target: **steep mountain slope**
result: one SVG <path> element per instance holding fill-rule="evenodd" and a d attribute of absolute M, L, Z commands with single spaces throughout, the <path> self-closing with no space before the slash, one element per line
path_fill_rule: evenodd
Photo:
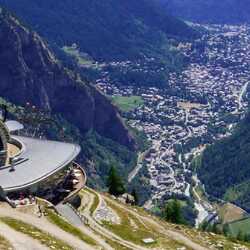
<path fill-rule="evenodd" d="M 183 19 L 195 22 L 202 23 L 213 23 L 220 24 L 218 23 L 227 24 L 236 24 L 250 22 L 250 18 L 249 13 L 250 9 L 250 5 L 248 0 L 222 0 L 218 1 L 214 0 L 209 0 L 205 1 L 201 0 L 160 0 L 165 6 L 168 12 Z"/>
<path fill-rule="evenodd" d="M 142 0 L 135 1 L 131 0 L 108 0 L 104 1 L 94 0 L 90 1 L 86 0 L 77 0 L 73 1 L 67 0 L 47 0 L 41 1 L 23 0 L 19 1 L 11 0 L 1 0 L 0 3 L 16 13 L 51 42 L 55 43 L 60 47 L 74 43 L 78 44 L 83 52 L 87 53 L 96 60 L 124 60 L 142 56 L 142 54 L 151 55 L 158 55 L 166 49 L 167 42 L 166 36 L 174 36 L 184 38 L 191 38 L 197 34 L 184 23 L 164 13 L 156 1 Z"/>
<path fill-rule="evenodd" d="M 51 110 L 55 113 L 61 113 L 67 120 L 75 125 L 84 133 L 92 129 L 124 145 L 133 147 L 133 141 L 115 109 L 107 99 L 96 89 L 91 85 L 83 81 L 75 74 L 62 67 L 50 51 L 47 46 L 37 34 L 28 30 L 15 19 L 6 12 L 2 12 L 0 18 L 0 56 L 1 60 L 0 65 L 0 89 L 1 95 L 7 98 L 14 103 L 24 105 L 27 101 L 41 108 Z"/>
<path fill-rule="evenodd" d="M 201 180 L 205 184 L 206 190 L 208 193 L 216 197 L 228 200 L 233 202 L 250 212 L 250 146 L 250 133 L 249 131 L 250 117 L 249 113 L 239 125 L 232 136 L 229 137 L 220 141 L 214 145 L 208 147 L 204 152 L 201 159 L 200 166 L 198 166 L 198 173 Z"/>
<path fill-rule="evenodd" d="M 79 72 L 92 81 L 99 79 L 107 80 L 111 83 L 119 85 L 132 85 L 155 86 L 168 87 L 169 72 L 178 72 L 184 69 L 188 62 L 187 58 L 183 55 L 178 46 L 183 40 L 193 41 L 200 34 L 183 22 L 167 14 L 157 0 L 108 0 L 104 1 L 96 0 L 47 0 L 41 1 L 23 0 L 19 1 L 11 0 L 0 0 L 1 4 L 18 15 L 26 23 L 34 29 L 47 40 L 60 59 L 69 66 L 75 67 L 76 61 L 80 68 Z"/>
<path fill-rule="evenodd" d="M 82 147 L 81 162 L 92 162 L 87 170 L 91 181 L 96 185 L 104 185 L 105 181 L 105 176 L 108 172 L 111 164 L 114 164 L 124 176 L 131 170 L 136 157 L 135 148 L 135 140 L 121 119 L 116 109 L 107 98 L 94 87 L 90 83 L 82 81 L 79 75 L 68 70 L 61 65 L 53 55 L 44 41 L 35 33 L 29 30 L 24 26 L 15 18 L 0 8 L 0 92 L 0 96 L 17 105 L 25 107 L 27 102 L 35 106 L 39 109 L 47 110 L 64 130 L 68 140 L 73 140 L 79 143 Z M 52 136 L 56 140 L 61 132 L 52 128 L 46 131 L 48 136 Z M 37 126 L 36 122 L 33 126 Z"/>

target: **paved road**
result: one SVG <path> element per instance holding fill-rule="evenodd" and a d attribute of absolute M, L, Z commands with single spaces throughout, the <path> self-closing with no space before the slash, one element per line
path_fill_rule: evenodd
<path fill-rule="evenodd" d="M 74 211 L 71 207 L 66 204 L 60 204 L 56 206 L 56 208 L 60 215 L 67 219 L 67 221 L 71 224 L 76 227 L 79 227 L 83 225 L 83 224 L 80 218 Z"/>
<path fill-rule="evenodd" d="M 238 100 L 238 110 L 240 110 L 242 108 L 243 104 L 242 105 L 243 99 L 243 98 L 247 90 L 247 89 L 249 82 L 245 83 L 241 90 Z"/>
<path fill-rule="evenodd" d="M 146 151 L 142 153 L 139 153 L 136 167 L 129 173 L 128 180 L 129 183 L 133 180 L 143 166 L 143 161 L 145 156 L 149 150 Z"/>

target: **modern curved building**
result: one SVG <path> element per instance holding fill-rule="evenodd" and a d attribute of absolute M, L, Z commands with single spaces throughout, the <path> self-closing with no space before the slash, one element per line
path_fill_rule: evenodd
<path fill-rule="evenodd" d="M 0 183 L 1 189 L 7 195 L 22 193 L 34 194 L 43 197 L 55 195 L 55 190 L 65 190 L 65 186 L 70 186 L 66 183 L 74 183 L 74 181 L 78 183 L 77 179 L 73 180 L 69 177 L 69 173 L 76 167 L 81 168 L 73 162 L 80 152 L 80 146 L 75 144 L 53 141 L 36 139 L 27 137 L 13 136 L 9 132 L 22 128 L 22 125 L 17 122 L 11 121 L 4 123 L 0 120 L 0 154 L 1 152 Z M 85 180 L 81 181 L 85 184 Z"/>

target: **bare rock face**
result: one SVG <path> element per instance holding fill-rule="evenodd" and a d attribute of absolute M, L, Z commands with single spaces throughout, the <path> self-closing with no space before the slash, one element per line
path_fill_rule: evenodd
<path fill-rule="evenodd" d="M 82 81 L 78 75 L 62 67 L 45 43 L 37 34 L 28 30 L 15 18 L 0 9 L 0 91 L 1 95 L 13 103 L 23 105 L 28 102 L 41 108 L 50 110 L 55 113 L 60 113 L 71 123 L 78 127 L 84 134 L 92 129 L 97 131 L 98 133 L 132 149 L 136 146 L 133 138 L 126 127 L 123 123 L 116 109 L 105 96 L 90 84 Z"/>

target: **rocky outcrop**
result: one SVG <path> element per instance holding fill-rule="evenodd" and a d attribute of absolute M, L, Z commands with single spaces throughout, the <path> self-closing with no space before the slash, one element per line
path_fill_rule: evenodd
<path fill-rule="evenodd" d="M 0 19 L 0 91 L 1 95 L 13 103 L 23 105 L 28 102 L 41 108 L 50 110 L 55 113 L 60 113 L 71 123 L 78 127 L 84 134 L 92 129 L 97 131 L 98 133 L 132 149 L 133 149 L 135 144 L 133 138 L 121 120 L 116 109 L 105 96 L 89 83 L 82 81 L 78 75 L 64 68 L 57 60 L 44 41 L 34 32 L 30 31 L 15 18 L 5 11 L 1 10 Z"/>

